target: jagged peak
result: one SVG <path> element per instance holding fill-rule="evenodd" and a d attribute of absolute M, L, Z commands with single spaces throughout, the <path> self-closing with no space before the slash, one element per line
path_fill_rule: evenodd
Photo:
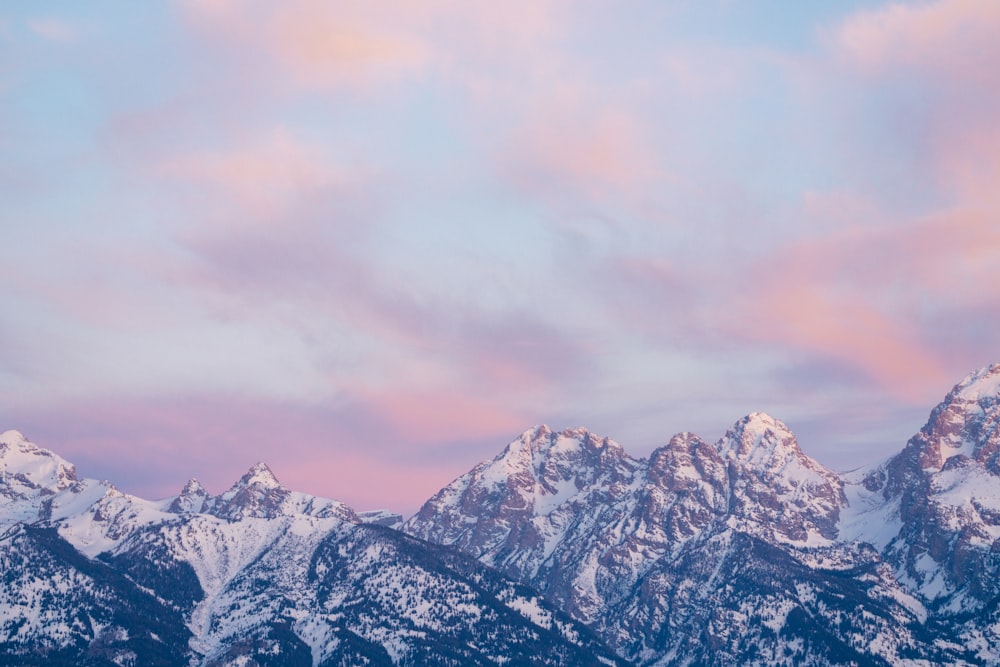
<path fill-rule="evenodd" d="M 963 456 L 974 459 L 986 465 L 996 474 L 1000 474 L 1000 430 L 996 427 L 1000 419 L 1000 364 L 994 363 L 974 371 L 953 387 L 941 403 L 937 405 L 931 413 L 928 421 L 918 434 L 912 438 L 907 449 L 918 463 L 919 467 L 926 470 L 939 470 L 953 457 Z"/>
<path fill-rule="evenodd" d="M 202 511 L 211 497 L 209 493 L 197 479 L 191 478 L 185 484 L 180 493 L 172 502 L 169 507 L 169 511 L 176 513 L 192 513 Z"/>
<path fill-rule="evenodd" d="M 704 447 L 715 451 L 704 439 L 692 432 L 684 431 L 676 434 L 671 437 L 666 445 L 657 448 L 650 455 L 650 463 L 654 466 L 667 459 L 682 456 L 689 458 L 697 456 L 697 451 Z"/>
<path fill-rule="evenodd" d="M 27 438 L 19 431 L 11 429 L 13 430 L 8 430 L 0 434 L 0 444 L 15 445 L 24 442 L 28 442 Z"/>
<path fill-rule="evenodd" d="M 718 443 L 719 453 L 723 456 L 751 463 L 766 463 L 774 459 L 786 459 L 791 456 L 803 456 L 797 440 L 791 430 L 781 421 L 764 412 L 751 412 L 733 425 Z"/>
<path fill-rule="evenodd" d="M 679 449 L 690 450 L 692 447 L 707 444 L 705 440 L 695 433 L 687 431 L 683 431 L 676 434 L 671 437 L 666 446 L 659 449 Z"/>
<path fill-rule="evenodd" d="M 979 401 L 985 399 L 1000 399 L 1000 363 L 993 363 L 972 372 L 956 385 L 945 399 L 945 403 L 960 399 L 970 401 Z"/>
<path fill-rule="evenodd" d="M 621 445 L 609 438 L 597 435 L 584 427 L 567 428 L 558 432 L 543 424 L 524 431 L 504 448 L 494 459 L 480 463 L 456 483 L 471 482 L 505 486 L 512 479 L 518 479 L 522 485 L 535 481 L 544 485 L 556 478 L 563 479 L 574 478 L 579 475 L 590 477 L 600 474 L 602 470 L 617 470 L 623 465 L 630 468 L 637 463 L 627 455 Z"/>
<path fill-rule="evenodd" d="M 195 478 L 191 478 L 186 482 L 181 491 L 180 496 L 209 496 L 208 492 L 202 484 Z"/>
<path fill-rule="evenodd" d="M 235 485 L 236 488 L 253 486 L 264 488 L 281 488 L 282 486 L 272 471 L 266 463 L 260 462 L 256 462 L 241 478 Z"/>
<path fill-rule="evenodd" d="M 9 430 L 0 435 L 0 482 L 7 484 L 15 483 L 27 489 L 55 491 L 66 488 L 77 481 L 75 466 L 50 450 L 44 449 L 29 441 L 20 431 Z"/>
<path fill-rule="evenodd" d="M 584 447 L 597 450 L 604 449 L 622 451 L 621 445 L 610 438 L 597 435 L 584 427 L 565 428 L 561 431 L 556 431 L 544 423 L 524 431 L 501 452 L 498 459 L 508 458 L 512 455 L 516 457 L 534 458 L 539 455 L 546 456 L 553 451 L 562 451 Z"/>
<path fill-rule="evenodd" d="M 525 431 L 521 436 L 531 440 L 549 436 L 554 432 L 550 426 L 543 423 L 544 424 L 537 425 Z"/>
<path fill-rule="evenodd" d="M 630 458 L 619 443 L 608 437 L 601 436 L 583 427 L 575 427 L 556 432 L 549 430 L 527 443 L 527 456 L 537 473 L 542 474 L 544 470 L 557 461 L 568 458 L 576 460 L 578 456 L 590 462 L 590 465 L 602 468 L 609 465 L 616 466 Z M 561 468 L 564 464 L 558 464 Z"/>
<path fill-rule="evenodd" d="M 715 448 L 695 433 L 682 432 L 672 436 L 667 444 L 656 449 L 650 455 L 647 474 L 651 480 L 669 488 L 690 480 L 701 479 L 705 477 L 719 478 L 725 474 L 723 461 Z"/>

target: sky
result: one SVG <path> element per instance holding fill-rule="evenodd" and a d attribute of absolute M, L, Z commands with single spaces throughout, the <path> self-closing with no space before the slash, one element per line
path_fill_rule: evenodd
<path fill-rule="evenodd" d="M 749 411 L 766 411 L 790 425 L 805 452 L 835 471 L 871 464 L 899 451 L 955 382 L 1000 357 L 1000 6 L 992 0 L 796 3 L 775 0 L 521 1 L 170 0 L 134 2 L 4 2 L 0 18 L 0 431 L 13 428 L 75 463 L 81 476 L 112 480 L 122 490 L 149 498 L 173 496 L 192 475 L 219 494 L 257 461 L 266 461 L 285 486 L 369 508 L 411 513 L 434 492 L 535 424 L 590 428 L 640 458 L 684 430 L 714 441 Z"/>

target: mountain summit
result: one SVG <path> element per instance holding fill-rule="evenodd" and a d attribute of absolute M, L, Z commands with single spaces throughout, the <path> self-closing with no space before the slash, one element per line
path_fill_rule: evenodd
<path fill-rule="evenodd" d="M 77 480 L 75 467 L 59 456 L 28 441 L 23 434 L 15 430 L 8 430 L 0 435 L 0 491 L 11 497 L 15 496 L 23 498 L 50 495 L 69 487 Z"/>
<path fill-rule="evenodd" d="M 993 364 L 968 375 L 960 382 L 933 411 L 926 425 L 914 438 L 912 444 L 920 450 L 919 456 L 921 468 L 927 470 L 943 468 L 954 456 L 974 459 L 999 475 L 998 456 L 1000 448 L 1000 364 Z"/>

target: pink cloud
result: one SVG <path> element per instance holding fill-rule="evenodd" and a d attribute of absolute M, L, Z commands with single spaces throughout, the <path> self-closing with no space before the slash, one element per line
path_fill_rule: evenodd
<path fill-rule="evenodd" d="M 233 205 L 253 213 L 257 218 L 272 216 L 297 198 L 317 190 L 344 185 L 347 181 L 362 178 L 357 172 L 348 176 L 346 171 L 330 163 L 320 151 L 299 140 L 287 129 L 279 126 L 268 133 L 254 138 L 250 144 L 228 150 L 192 151 L 176 155 L 161 162 L 156 169 L 159 174 L 218 193 L 226 205 Z"/>
<path fill-rule="evenodd" d="M 995 65 L 1000 48 L 995 37 L 1000 27 L 1000 5 L 990 0 L 939 0 L 931 3 L 911 4 L 893 3 L 884 8 L 860 12 L 849 19 L 835 32 L 835 39 L 844 52 L 868 72 L 875 74 L 894 68 L 904 67 L 933 72 L 982 84 L 996 84 L 998 74 Z"/>
<path fill-rule="evenodd" d="M 851 290 L 829 290 L 825 286 L 800 282 L 803 276 L 785 274 L 779 281 L 754 299 L 754 310 L 741 312 L 741 321 L 736 325 L 747 335 L 791 348 L 837 359 L 841 362 L 861 369 L 888 391 L 918 402 L 924 400 L 928 389 L 942 386 L 950 380 L 946 369 L 933 352 L 931 346 L 921 342 L 919 328 L 884 312 L 874 297 Z"/>
<path fill-rule="evenodd" d="M 276 70 L 277 76 L 308 88 L 360 88 L 418 74 L 425 69 L 433 51 L 433 44 L 398 20 L 396 10 L 359 2 L 342 2 L 334 5 L 316 0 L 299 0 L 277 4 L 235 0 L 188 0 L 182 3 L 184 14 L 217 48 L 231 48 L 246 56 L 252 53 L 264 56 Z"/>
<path fill-rule="evenodd" d="M 1000 5 L 990 0 L 940 0 L 925 4 L 893 4 L 883 9 L 860 12 L 849 19 L 833 35 L 835 52 L 851 70 L 859 72 L 874 86 L 889 89 L 903 80 L 918 91 L 919 103 L 911 99 L 899 103 L 899 113 L 924 119 L 908 139 L 913 145 L 927 146 L 926 167 L 954 198 L 957 206 L 1000 206 L 1000 197 L 996 184 L 1000 178 L 1000 133 L 995 120 L 1000 112 L 1000 49 Z"/>
<path fill-rule="evenodd" d="M 993 259 L 1000 253 L 1000 232 L 989 216 L 957 212 L 894 225 L 848 228 L 825 237 L 785 244 L 756 264 L 742 279 L 736 319 L 728 324 L 731 329 L 750 338 L 837 359 L 868 374 L 886 389 L 907 399 L 920 400 L 936 387 L 946 385 L 954 368 L 980 364 L 983 351 L 963 341 L 964 329 L 955 330 L 941 338 L 940 323 L 952 318 L 966 322 L 971 313 L 992 311 L 1000 301 L 1000 268 Z"/>
<path fill-rule="evenodd" d="M 391 437 L 403 438 L 412 443 L 427 444 L 452 441 L 458 437 L 475 440 L 488 436 L 516 433 L 531 425 L 531 419 L 524 413 L 505 407 L 506 402 L 480 398 L 472 391 L 442 388 L 438 389 L 385 389 L 378 391 L 360 391 L 357 396 L 359 403 L 381 420 Z"/>
<path fill-rule="evenodd" d="M 505 173 L 521 188 L 535 192 L 538 197 L 559 191 L 570 198 L 581 197 L 596 203 L 608 204 L 623 200 L 635 201 L 669 178 L 659 165 L 655 146 L 651 145 L 651 130 L 639 116 L 626 109 L 600 108 L 599 102 L 575 91 L 567 91 L 566 95 L 543 100 L 541 107 L 525 113 L 523 125 L 514 129 L 507 139 L 503 167 Z"/>

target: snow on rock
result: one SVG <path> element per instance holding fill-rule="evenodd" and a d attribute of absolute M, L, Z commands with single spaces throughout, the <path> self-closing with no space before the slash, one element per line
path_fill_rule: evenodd
<path fill-rule="evenodd" d="M 783 422 L 763 413 L 752 413 L 736 423 L 723 437 L 717 445 L 720 455 L 730 461 L 731 469 L 732 506 L 737 519 L 744 521 L 749 531 L 773 531 L 776 539 L 810 545 L 822 545 L 836 538 L 840 510 L 845 501 L 841 476 L 824 467 L 802 452 L 794 435 Z"/>
<path fill-rule="evenodd" d="M 19 431 L 9 430 L 0 435 L 0 495 L 11 500 L 36 498 L 48 496 L 68 488 L 77 480 L 75 467 L 61 457 L 28 441 Z"/>
<path fill-rule="evenodd" d="M 364 523 L 384 526 L 392 528 L 399 528 L 403 522 L 403 516 L 398 513 L 385 509 L 377 509 L 357 513 L 359 520 Z"/>
<path fill-rule="evenodd" d="M 192 478 L 183 487 L 180 494 L 172 500 L 169 506 L 169 511 L 179 514 L 197 513 L 202 511 L 211 495 L 208 492 L 197 479 Z"/>
<path fill-rule="evenodd" d="M 993 364 L 970 374 L 959 383 L 933 411 L 926 425 L 910 442 L 909 447 L 917 450 L 921 468 L 939 470 L 953 457 L 964 457 L 977 460 L 996 474 L 1000 473 L 1000 364 Z"/>

